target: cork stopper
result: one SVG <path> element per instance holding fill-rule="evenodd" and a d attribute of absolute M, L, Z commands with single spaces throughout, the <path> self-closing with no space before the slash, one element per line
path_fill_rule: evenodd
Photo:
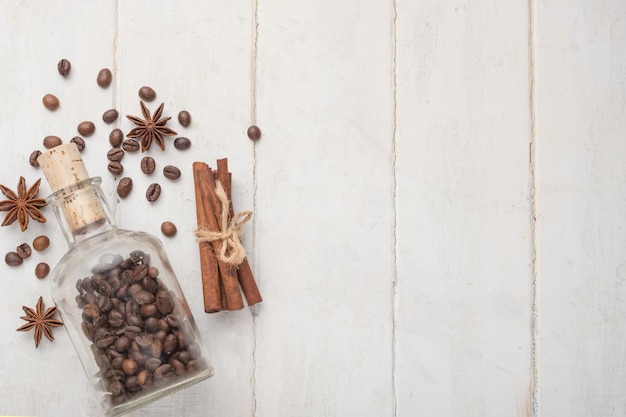
<path fill-rule="evenodd" d="M 61 194 L 54 201 L 60 208 L 63 214 L 70 232 L 79 234 L 87 230 L 93 225 L 100 225 L 107 219 L 100 202 L 99 197 L 93 188 L 88 186 L 77 187 L 77 185 L 90 178 L 78 149 L 74 143 L 66 143 L 53 148 L 39 156 L 37 160 L 53 192 Z"/>

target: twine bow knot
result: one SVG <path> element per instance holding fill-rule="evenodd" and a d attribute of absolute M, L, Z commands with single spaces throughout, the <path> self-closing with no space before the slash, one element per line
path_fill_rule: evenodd
<path fill-rule="evenodd" d="M 252 211 L 245 211 L 238 213 L 229 221 L 229 203 L 228 198 L 224 189 L 220 182 L 216 180 L 216 193 L 221 205 L 220 230 L 216 231 L 212 231 L 206 228 L 201 228 L 195 231 L 197 242 L 212 242 L 218 240 L 222 241 L 219 255 L 219 259 L 226 263 L 236 266 L 240 265 L 246 257 L 246 253 L 240 239 L 242 233 L 241 229 L 244 224 L 251 220 L 253 214 Z"/>

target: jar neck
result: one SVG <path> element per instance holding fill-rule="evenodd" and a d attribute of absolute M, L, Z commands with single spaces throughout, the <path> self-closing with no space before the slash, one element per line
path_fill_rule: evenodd
<path fill-rule="evenodd" d="M 50 195 L 45 201 L 52 207 L 70 248 L 84 240 L 115 228 L 109 208 L 100 185 L 101 177 L 93 177 L 64 188 Z"/>

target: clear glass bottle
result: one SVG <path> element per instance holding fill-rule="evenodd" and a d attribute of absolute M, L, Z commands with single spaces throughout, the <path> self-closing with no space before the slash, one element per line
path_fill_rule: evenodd
<path fill-rule="evenodd" d="M 118 229 L 114 223 L 100 186 L 100 177 L 89 178 L 75 145 L 69 144 L 52 149 L 40 157 L 39 162 L 54 192 L 47 200 L 54 211 L 69 245 L 69 250 L 55 268 L 51 276 L 52 294 L 71 340 L 106 416 L 116 416 L 131 411 L 177 390 L 210 377 L 213 371 L 193 317 L 161 243 L 157 238 L 149 234 Z"/>

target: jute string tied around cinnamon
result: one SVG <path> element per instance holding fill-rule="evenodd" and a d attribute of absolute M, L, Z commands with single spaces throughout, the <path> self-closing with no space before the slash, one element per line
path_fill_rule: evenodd
<path fill-rule="evenodd" d="M 242 244 L 240 238 L 242 234 L 241 227 L 251 219 L 253 214 L 252 211 L 245 211 L 238 213 L 229 221 L 229 203 L 228 198 L 224 189 L 220 182 L 216 180 L 216 194 L 221 204 L 220 231 L 212 231 L 203 227 L 195 231 L 196 239 L 198 243 L 205 242 L 210 242 L 218 240 L 222 241 L 219 257 L 223 262 L 236 266 L 240 265 L 244 260 L 246 256 L 245 249 Z"/>

